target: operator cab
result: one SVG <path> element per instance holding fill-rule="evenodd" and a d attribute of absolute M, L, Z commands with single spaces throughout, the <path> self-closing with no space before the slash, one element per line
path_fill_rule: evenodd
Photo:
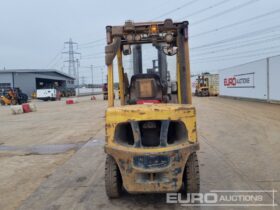
<path fill-rule="evenodd" d="M 136 74 L 131 77 L 131 80 L 129 88 L 129 99 L 128 104 L 146 104 L 163 103 L 167 102 L 165 97 L 166 93 L 164 86 L 161 81 L 160 76 L 157 74 Z"/>

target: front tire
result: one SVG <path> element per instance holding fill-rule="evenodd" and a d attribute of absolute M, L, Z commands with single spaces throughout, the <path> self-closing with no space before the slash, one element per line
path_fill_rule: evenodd
<path fill-rule="evenodd" d="M 204 90 L 203 92 L 202 90 L 202 96 L 205 97 L 209 96 L 209 91 L 208 90 Z"/>
<path fill-rule="evenodd" d="M 199 165 L 197 155 L 194 151 L 189 157 L 186 164 L 183 176 L 183 184 L 182 193 L 186 195 L 186 194 L 191 193 L 199 193 L 200 189 L 200 180 L 199 169 Z"/>
<path fill-rule="evenodd" d="M 109 198 L 118 198 L 121 196 L 122 190 L 122 180 L 120 172 L 118 166 L 113 158 L 109 155 L 107 155 L 105 166 L 105 183 L 106 193 Z"/>
<path fill-rule="evenodd" d="M 1 100 L 0 98 L 0 103 L 3 107 L 4 106 L 6 105 L 4 100 Z"/>

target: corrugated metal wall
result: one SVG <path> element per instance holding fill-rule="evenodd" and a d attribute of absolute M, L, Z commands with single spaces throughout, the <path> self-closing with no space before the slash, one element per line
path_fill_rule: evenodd
<path fill-rule="evenodd" d="M 234 97 L 255 99 L 271 101 L 280 101 L 279 83 L 280 73 L 280 56 L 278 56 L 260 60 L 242 65 L 226 69 L 219 71 L 220 77 L 219 85 L 220 87 L 220 95 Z"/>
<path fill-rule="evenodd" d="M 9 88 L 13 87 L 13 78 L 12 73 L 1 73 L 0 76 L 0 95 L 2 95 L 5 90 L 6 92 Z"/>
<path fill-rule="evenodd" d="M 33 73 L 14 73 L 15 75 L 14 77 L 15 87 L 19 87 L 22 91 L 22 92 L 26 94 L 30 97 L 35 90 L 36 92 L 36 87 L 35 74 Z"/>
<path fill-rule="evenodd" d="M 13 86 L 12 82 L 13 83 L 12 73 L 1 73 L 0 76 L 0 83 L 10 83 L 11 85 L 12 86 Z"/>

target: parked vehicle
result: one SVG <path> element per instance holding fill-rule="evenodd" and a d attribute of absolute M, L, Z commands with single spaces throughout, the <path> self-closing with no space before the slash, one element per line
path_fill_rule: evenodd
<path fill-rule="evenodd" d="M 77 95 L 76 94 L 75 89 L 73 88 L 63 88 L 59 89 L 59 90 L 61 94 L 61 97 L 69 97 Z"/>
<path fill-rule="evenodd" d="M 111 198 L 119 198 L 124 190 L 130 193 L 153 193 L 180 192 L 184 194 L 198 193 L 200 184 L 199 177 L 199 166 L 196 152 L 199 148 L 196 125 L 196 113 L 195 108 L 192 104 L 188 46 L 188 21 L 174 23 L 170 18 L 162 22 L 144 22 L 136 23 L 129 21 L 122 26 L 107 26 L 106 64 L 108 69 L 108 81 L 107 90 L 108 106 L 105 117 L 106 129 L 105 152 L 107 156 L 105 166 L 105 185 L 107 196 Z M 158 46 L 163 43 L 166 48 L 155 48 L 161 50 L 168 56 L 175 56 L 178 68 L 176 83 L 172 85 L 178 84 L 178 88 L 173 88 L 177 102 L 171 104 L 169 100 L 165 100 L 168 93 L 158 74 L 148 73 L 133 73 L 128 89 L 126 88 L 122 56 L 131 54 L 131 45 L 148 43 Z M 118 71 L 120 90 L 120 106 L 114 106 L 114 92 L 113 65 L 115 56 L 118 61 Z"/>
<path fill-rule="evenodd" d="M 103 96 L 103 100 L 108 100 L 108 87 L 107 83 L 104 83 L 102 87 Z"/>
<path fill-rule="evenodd" d="M 204 97 L 207 96 L 218 96 L 219 94 L 219 76 L 218 74 L 214 74 L 204 73 L 200 75 L 199 74 L 196 80 L 195 89 L 195 95 Z"/>
<path fill-rule="evenodd" d="M 36 92 L 37 99 L 45 101 L 49 101 L 50 100 L 54 101 L 58 99 L 60 99 L 60 92 L 55 89 L 38 89 Z"/>
<path fill-rule="evenodd" d="M 28 102 L 28 96 L 24 93 L 22 92 L 20 88 L 16 88 L 12 89 L 12 88 L 5 92 L 4 92 L 0 99 L 1 106 L 2 105 L 20 105 Z"/>

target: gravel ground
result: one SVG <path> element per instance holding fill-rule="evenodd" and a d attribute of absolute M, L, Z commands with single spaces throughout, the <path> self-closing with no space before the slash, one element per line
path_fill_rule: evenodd
<path fill-rule="evenodd" d="M 137 209 L 187 209 L 177 204 L 166 204 L 164 195 L 131 195 L 125 194 L 121 199 L 113 200 L 108 200 L 105 193 L 104 184 L 104 169 L 105 155 L 103 151 L 104 137 L 104 124 L 103 120 L 106 103 L 100 99 L 93 102 L 86 97 L 78 104 L 66 106 L 64 102 L 37 102 L 38 112 L 15 116 L 5 107 L 0 107 L 0 129 L 2 146 L 6 146 L 9 150 L 0 150 L 0 195 L 0 209 L 54 209 Z M 200 164 L 201 180 L 201 192 L 208 192 L 212 190 L 279 190 L 275 195 L 276 203 L 280 203 L 280 171 L 279 167 L 280 157 L 280 105 L 243 101 L 221 98 L 195 98 L 194 103 L 197 109 L 197 118 L 199 139 L 201 148 L 198 154 Z M 276 209 L 280 206 L 274 208 L 268 207 L 250 207 L 245 209 Z M 264 201 L 271 202 L 271 194 L 267 193 L 264 197 Z M 217 209 L 217 207 L 201 207 L 193 209 Z M 219 209 L 238 209 L 235 207 L 219 207 Z M 53 145 L 58 145 L 57 152 L 52 151 Z"/>

